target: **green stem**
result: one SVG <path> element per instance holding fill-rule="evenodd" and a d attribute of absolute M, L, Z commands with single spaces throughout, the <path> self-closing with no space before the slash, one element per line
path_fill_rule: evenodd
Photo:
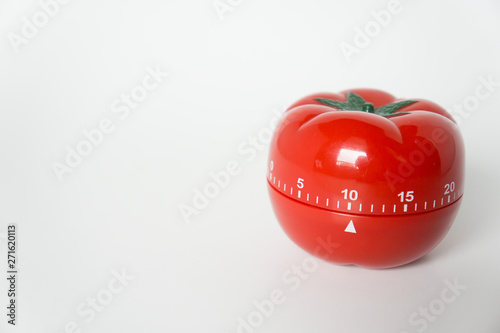
<path fill-rule="evenodd" d="M 363 105 L 363 107 L 362 111 L 370 113 L 375 113 L 375 109 L 373 104 L 371 103 L 367 103 Z"/>

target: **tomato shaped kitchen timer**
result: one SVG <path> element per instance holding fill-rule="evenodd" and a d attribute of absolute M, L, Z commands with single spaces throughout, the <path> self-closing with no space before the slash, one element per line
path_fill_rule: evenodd
<path fill-rule="evenodd" d="M 373 268 L 386 268 L 406 264 L 423 256 L 435 247 L 446 235 L 458 211 L 463 193 L 464 179 L 464 145 L 458 126 L 449 113 L 435 103 L 419 99 L 410 100 L 398 99 L 385 92 L 371 89 L 353 89 L 336 94 L 325 93 L 308 96 L 293 104 L 283 115 L 277 126 L 271 142 L 267 178 L 270 196 L 275 213 L 283 229 L 293 241 L 306 251 L 322 259 L 339 264 L 351 264 Z"/>

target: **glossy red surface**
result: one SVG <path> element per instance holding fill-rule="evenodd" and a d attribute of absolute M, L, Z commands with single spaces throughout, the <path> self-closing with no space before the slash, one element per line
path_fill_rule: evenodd
<path fill-rule="evenodd" d="M 457 125 L 446 111 L 432 102 L 420 100 L 399 110 L 409 114 L 387 117 L 360 111 L 342 111 L 314 100 L 319 97 L 345 101 L 345 92 L 338 94 L 317 94 L 303 98 L 288 109 L 278 125 L 271 143 L 268 172 L 268 179 L 273 206 L 281 225 L 295 242 L 310 252 L 318 237 L 331 235 L 340 244 L 338 250 L 328 260 L 341 263 L 351 263 L 369 267 L 386 267 L 400 265 L 416 259 L 431 250 L 445 235 L 455 216 L 463 193 L 464 173 L 464 145 Z M 351 90 L 377 107 L 399 100 L 384 92 L 366 89 Z M 352 219 L 356 229 L 365 230 L 355 233 L 344 231 L 346 218 Z"/>

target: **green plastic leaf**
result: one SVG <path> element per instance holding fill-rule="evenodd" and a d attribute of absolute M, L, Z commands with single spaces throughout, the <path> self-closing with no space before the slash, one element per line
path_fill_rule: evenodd
<path fill-rule="evenodd" d="M 409 114 L 409 112 L 400 112 L 402 113 L 398 113 L 382 114 L 378 114 L 385 117 L 390 117 L 394 116 L 401 115 Z"/>
<path fill-rule="evenodd" d="M 332 106 L 341 110 L 345 110 L 346 104 L 345 102 L 342 102 L 334 100 L 322 98 L 317 98 L 316 100 L 328 106 Z"/>
<path fill-rule="evenodd" d="M 401 101 L 389 104 L 375 109 L 375 113 L 383 116 L 394 115 L 393 112 L 394 112 L 405 106 L 415 103 L 417 101 L 407 100 L 405 101 Z"/>
<path fill-rule="evenodd" d="M 353 110 L 362 111 L 364 106 L 366 102 L 362 97 L 352 92 L 348 92 L 347 95 L 347 105 L 349 109 L 349 110 Z"/>

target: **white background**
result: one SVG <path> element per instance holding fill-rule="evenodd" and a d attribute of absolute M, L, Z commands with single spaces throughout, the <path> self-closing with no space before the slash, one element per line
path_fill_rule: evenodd
<path fill-rule="evenodd" d="M 16 327 L 6 324 L 7 279 L 1 278 L 0 332 L 238 332 L 239 319 L 257 318 L 255 302 L 264 302 L 275 289 L 281 291 L 285 300 L 251 330 L 240 327 L 239 332 L 500 332 L 500 226 L 498 222 L 500 87 L 500 4 L 496 1 L 402 0 L 397 14 L 391 15 L 389 24 L 380 28 L 372 13 L 387 9 L 389 1 L 253 0 L 224 2 L 232 9 L 218 14 L 212 0 L 170 1 L 148 0 L 73 1 L 60 5 L 57 13 L 16 47 L 12 42 L 13 34 L 22 36 L 22 27 L 43 9 L 35 0 L 1 0 L 0 5 L 0 230 L 5 236 L 8 223 L 18 224 L 18 319 Z M 287 238 L 273 215 L 266 188 L 267 145 L 243 155 L 238 147 L 250 148 L 250 140 L 266 129 L 276 113 L 303 96 L 318 91 L 337 91 L 356 87 L 374 87 L 401 97 L 430 99 L 449 109 L 460 121 L 467 150 L 467 180 L 462 208 L 447 238 L 424 259 L 397 269 L 377 270 L 339 266 L 319 261 L 314 271 L 296 285 L 282 279 L 294 267 L 310 257 Z M 232 159 L 238 162 L 242 171 L 188 223 L 178 211 L 181 204 L 191 205 L 195 192 L 211 182 L 210 172 L 220 172 Z M 82 131 L 96 129 L 103 118 L 111 121 L 115 129 L 60 181 L 53 169 L 54 162 L 65 163 L 68 146 L 73 149 L 85 139 Z M 170 73 L 127 117 L 113 111 L 113 103 L 139 86 L 150 68 Z M 343 42 L 355 46 L 356 31 L 371 27 L 371 38 L 348 60 L 340 49 Z M 449 305 L 439 300 L 447 281 L 464 287 Z M 437 307 L 439 314 L 424 320 L 418 311 L 429 306 Z M 476 90 L 488 91 L 482 80 L 494 81 L 487 98 L 475 98 Z M 2 271 L 6 272 L 6 241 L 0 238 Z M 124 271 L 131 279 L 120 286 L 113 274 Z M 106 304 L 93 311 L 88 302 L 97 297 Z"/>

